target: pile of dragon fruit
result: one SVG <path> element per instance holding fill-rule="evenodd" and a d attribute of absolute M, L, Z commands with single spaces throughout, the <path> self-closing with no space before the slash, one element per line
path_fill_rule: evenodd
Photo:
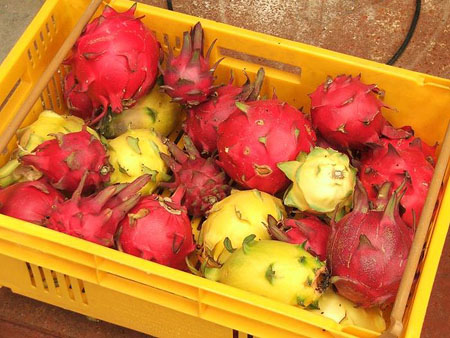
<path fill-rule="evenodd" d="M 216 84 L 214 73 L 220 61 L 211 66 L 209 56 L 214 44 L 204 53 L 202 26 L 199 22 L 182 36 L 183 45 L 177 56 L 171 47 L 165 56 L 154 35 L 135 15 L 134 7 L 122 14 L 109 7 L 85 29 L 65 62 L 69 70 L 64 82 L 65 98 L 70 114 L 64 116 L 48 110 L 41 113 L 34 123 L 17 131 L 18 146 L 10 160 L 0 171 L 0 213 L 27 221 L 161 264 L 185 271 L 325 315 L 343 324 L 353 324 L 380 331 L 386 327 L 382 311 L 394 301 L 434 169 L 435 149 L 415 137 L 411 127 L 394 128 L 383 116 L 383 92 L 375 85 L 363 83 L 364 76 L 342 75 L 325 79 L 310 96 L 311 110 L 306 113 L 277 98 L 261 98 L 260 92 L 264 79 L 263 69 L 241 86 L 236 85 L 233 76 L 227 84 Z M 176 132 L 181 125 L 185 136 Z"/>

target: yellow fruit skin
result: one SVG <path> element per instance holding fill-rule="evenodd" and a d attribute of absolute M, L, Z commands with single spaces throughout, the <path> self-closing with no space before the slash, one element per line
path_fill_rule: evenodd
<path fill-rule="evenodd" d="M 33 151 L 37 146 L 46 141 L 54 138 L 52 134 L 61 133 L 66 134 L 68 133 L 81 131 L 85 123 L 82 119 L 71 115 L 61 115 L 49 110 L 41 112 L 37 120 L 27 127 L 17 130 L 16 134 L 17 134 L 19 150 L 19 155 Z M 87 128 L 87 131 L 97 138 L 99 138 L 98 134 L 91 128 Z"/>
<path fill-rule="evenodd" d="M 161 152 L 170 156 L 167 146 L 163 144 L 160 138 L 155 132 L 145 129 L 130 130 L 114 139 L 108 141 L 109 160 L 114 169 L 110 179 L 111 184 L 131 182 L 143 174 L 152 174 L 152 179 L 140 192 L 145 195 L 152 193 L 158 186 L 159 182 L 169 179 L 167 174 L 168 168 L 160 156 Z"/>
<path fill-rule="evenodd" d="M 171 97 L 161 91 L 159 85 L 155 85 L 151 92 L 139 100 L 136 105 L 129 109 L 123 111 L 119 114 L 112 114 L 103 122 L 100 128 L 100 132 L 107 138 L 114 138 L 124 133 L 129 129 L 152 129 L 164 136 L 168 136 L 181 122 L 182 116 L 180 105 L 171 101 Z"/>
<path fill-rule="evenodd" d="M 266 193 L 254 189 L 242 191 L 233 190 L 229 196 L 214 205 L 208 214 L 206 221 L 202 224 L 202 228 L 199 237 L 199 242 L 203 247 L 203 251 L 202 255 L 211 259 L 219 264 L 223 264 L 231 254 L 224 246 L 224 240 L 228 237 L 233 248 L 239 248 L 246 237 L 252 234 L 256 235 L 256 240 L 271 238 L 267 230 L 267 218 L 269 214 L 278 220 L 287 215 L 281 200 Z"/>
<path fill-rule="evenodd" d="M 291 305 L 299 305 L 305 307 L 312 305 L 316 306 L 322 293 L 317 277 L 326 271 L 325 263 L 314 257 L 299 245 L 272 240 L 263 240 L 244 243 L 242 247 L 231 255 L 221 268 L 206 268 L 205 276 L 210 279 L 263 296 Z"/>
<path fill-rule="evenodd" d="M 377 307 L 366 309 L 357 306 L 349 300 L 337 294 L 330 288 L 322 295 L 322 296 L 319 300 L 318 305 L 319 309 L 311 310 L 314 312 L 320 314 L 337 322 L 343 325 L 352 325 L 379 332 L 383 332 L 386 328 L 386 324 L 381 310 Z"/>
<path fill-rule="evenodd" d="M 353 192 L 356 181 L 356 169 L 351 166 L 347 155 L 341 153 L 329 148 L 327 149 L 316 147 L 308 154 L 302 153 L 298 156 L 296 161 L 283 162 L 277 165 L 293 183 L 286 192 L 284 198 L 285 205 L 295 207 L 302 211 L 307 211 L 315 213 L 332 213 L 339 205 L 341 208 L 351 205 Z"/>
<path fill-rule="evenodd" d="M 45 111 L 41 112 L 37 120 L 30 125 L 26 127 L 19 129 L 16 133 L 18 141 L 18 148 L 12 155 L 12 159 L 0 169 L 0 186 L 4 187 L 21 180 L 22 178 L 22 174 L 17 174 L 16 168 L 17 170 L 20 166 L 19 157 L 32 152 L 39 145 L 46 141 L 54 138 L 53 134 L 60 133 L 66 134 L 68 133 L 81 131 L 85 123 L 82 119 L 71 115 L 60 115 L 55 112 L 46 109 Z M 98 134 L 92 129 L 87 126 L 87 131 L 97 138 L 99 138 Z"/>

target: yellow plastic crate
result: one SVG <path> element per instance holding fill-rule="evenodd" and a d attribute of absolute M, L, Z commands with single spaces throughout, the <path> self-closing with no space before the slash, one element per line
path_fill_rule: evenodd
<path fill-rule="evenodd" d="M 160 337 L 244 337 L 248 334 L 264 337 L 376 337 L 378 333 L 352 326 L 343 326 L 319 315 L 224 285 L 131 256 L 0 214 L 0 286 L 11 288 L 13 292 L 90 316 Z M 226 56 L 217 71 L 218 81 L 228 81 L 229 71 L 233 70 L 238 82 L 243 83 L 242 68 L 253 77 L 260 65 L 266 68 L 266 79 L 262 93 L 270 96 L 275 86 L 278 97 L 298 107 L 303 106 L 309 111 L 308 95 L 329 75 L 362 73 L 363 82 L 376 83 L 386 91 L 385 103 L 398 111 L 384 111 L 385 115 L 395 126 L 412 125 L 418 135 L 428 143 L 442 142 L 446 126 L 450 118 L 450 80 L 405 70 L 206 20 L 201 19 L 206 35 L 205 46 L 217 38 L 218 42 L 211 56 L 211 62 Z M 48 0 L 0 67 L 0 134 L 3 132 L 89 3 L 88 0 Z M 450 190 L 447 171 L 418 272 L 419 277 L 413 287 L 403 322 L 405 337 L 419 337 L 433 283 L 450 221 Z M 145 15 L 144 22 L 154 33 L 167 51 L 166 40 L 179 49 L 182 32 L 187 30 L 200 19 L 138 3 L 136 15 Z M 61 83 L 66 70 L 60 67 L 27 116 L 22 125 L 30 124 L 44 108 L 66 113 L 62 97 Z M 133 4 L 124 0 L 112 0 L 109 4 L 122 12 Z M 5 163 L 17 140 L 12 139 L 7 150 L 0 155 L 0 164 Z"/>

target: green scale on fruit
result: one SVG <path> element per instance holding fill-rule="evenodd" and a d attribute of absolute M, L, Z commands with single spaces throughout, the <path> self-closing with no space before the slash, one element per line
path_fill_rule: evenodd
<path fill-rule="evenodd" d="M 242 246 L 231 255 L 221 268 L 204 268 L 204 273 L 206 278 L 213 280 L 288 304 L 311 308 L 317 308 L 319 299 L 324 291 L 328 286 L 329 275 L 324 262 L 313 256 L 304 249 L 303 245 L 298 245 L 272 240 L 265 240 L 257 241 L 253 234 L 244 239 Z"/>
<path fill-rule="evenodd" d="M 231 191 L 231 195 L 216 203 L 207 214 L 207 219 L 202 225 L 198 243 L 201 247 L 201 260 L 209 265 L 218 266 L 224 263 L 235 249 L 239 248 L 245 238 L 250 235 L 255 235 L 257 240 L 266 240 L 271 238 L 267 228 L 267 221 L 268 215 L 272 215 L 277 222 L 286 216 L 286 212 L 282 203 L 279 199 L 269 194 L 254 189 L 242 191 L 235 190 Z"/>
<path fill-rule="evenodd" d="M 356 169 L 351 166 L 348 156 L 330 148 L 325 149 L 320 147 L 316 147 L 308 154 L 302 152 L 298 155 L 296 161 L 282 162 L 277 165 L 293 183 L 288 189 L 284 196 L 284 204 L 288 206 L 294 207 L 302 211 L 306 211 L 314 213 L 331 214 L 338 208 L 338 219 L 342 216 L 346 209 L 350 207 L 352 203 L 352 197 L 356 180 Z"/>
<path fill-rule="evenodd" d="M 138 177 L 144 174 L 151 174 L 151 181 L 140 191 L 144 195 L 152 193 L 158 186 L 160 181 L 166 181 L 170 179 L 167 166 L 161 158 L 160 153 L 169 154 L 167 146 L 163 144 L 159 136 L 153 131 L 145 129 L 130 129 L 125 133 L 112 140 L 108 140 L 108 148 L 110 156 L 110 164 L 114 167 L 114 171 L 111 175 L 110 181 L 112 184 L 121 183 L 127 183 L 131 182 Z"/>
<path fill-rule="evenodd" d="M 129 109 L 123 110 L 120 114 L 110 113 L 102 120 L 99 130 L 101 134 L 107 138 L 114 138 L 124 133 L 129 129 L 147 129 L 154 130 L 164 136 L 168 136 L 177 126 L 181 124 L 182 114 L 180 105 L 172 101 L 171 97 L 164 93 L 160 88 L 159 84 L 156 84 L 149 94 L 138 100 L 137 104 L 133 107 Z"/>

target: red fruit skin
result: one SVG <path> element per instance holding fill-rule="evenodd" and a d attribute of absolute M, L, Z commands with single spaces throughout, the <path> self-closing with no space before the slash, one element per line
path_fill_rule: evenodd
<path fill-rule="evenodd" d="M 166 93 L 175 101 L 186 106 L 195 106 L 202 102 L 206 101 L 214 89 L 213 84 L 214 78 L 212 74 L 216 66 L 210 67 L 209 62 L 209 50 L 205 58 L 203 55 L 203 30 L 200 23 L 197 23 L 189 32 L 183 32 L 183 45 L 179 56 L 174 58 L 170 49 L 166 68 L 164 71 L 164 84 L 161 88 L 165 89 Z M 209 69 L 213 69 L 212 73 Z"/>
<path fill-rule="evenodd" d="M 51 212 L 52 205 L 64 201 L 64 197 L 59 191 L 54 188 L 43 179 L 38 181 L 24 182 L 17 183 L 0 190 L 0 213 L 9 216 L 40 225 L 43 225 L 46 218 Z"/>
<path fill-rule="evenodd" d="M 216 90 L 217 96 L 197 106 L 195 106 L 188 111 L 187 118 L 184 125 L 184 130 L 192 140 L 197 148 L 204 153 L 212 153 L 217 149 L 218 129 L 219 124 L 226 120 L 230 115 L 238 110 L 235 104 L 240 93 L 241 94 L 243 89 L 230 84 Z"/>
<path fill-rule="evenodd" d="M 409 139 L 392 140 L 382 139 L 381 142 L 382 146 L 362 154 L 359 176 L 361 181 L 368 193 L 369 199 L 375 200 L 377 195 L 377 188 L 387 181 L 393 182 L 391 192 L 396 189 L 403 183 L 406 177 L 406 191 L 400 202 L 405 211 L 402 215 L 402 218 L 408 226 L 414 228 L 419 219 L 434 171 L 433 167 L 426 156 L 434 156 L 434 151 L 432 154 L 429 146 L 418 147 L 418 141 L 408 141 Z"/>
<path fill-rule="evenodd" d="M 114 113 L 119 113 L 125 108 L 130 107 L 135 104 L 137 99 L 145 95 L 152 87 L 156 80 L 160 46 L 155 37 L 143 24 L 140 19 L 133 16 L 137 6 L 133 5 L 127 12 L 119 13 L 107 5 L 101 15 L 88 25 L 74 45 L 71 56 L 65 63 L 72 66 L 72 70 L 79 86 L 79 91 L 87 93 L 92 101 L 94 110 L 103 107 L 103 112 L 90 123 L 96 123 L 106 112 L 109 106 Z"/>
<path fill-rule="evenodd" d="M 144 175 L 138 178 L 130 184 L 109 186 L 88 197 L 82 197 L 81 192 L 86 179 L 86 175 L 84 175 L 77 189 L 69 200 L 57 203 L 52 206 L 52 211 L 44 225 L 51 229 L 61 232 L 105 246 L 110 247 L 114 246 L 114 238 L 120 221 L 127 215 L 128 211 L 136 205 L 140 198 L 139 190 L 149 182 L 151 178 L 150 175 Z"/>
<path fill-rule="evenodd" d="M 370 210 L 366 193 L 359 180 L 355 191 L 354 206 L 353 211 L 346 215 L 336 224 L 332 224 L 332 231 L 328 241 L 327 254 L 327 260 L 332 277 L 331 279 L 340 294 L 357 304 L 364 307 L 383 306 L 390 304 L 394 301 L 406 263 L 413 236 L 411 229 L 403 222 L 398 213 L 398 204 L 391 198 L 387 206 L 379 204 L 381 210 Z"/>
<path fill-rule="evenodd" d="M 85 130 L 79 132 L 69 133 L 64 135 L 59 134 L 56 139 L 45 141 L 34 150 L 35 154 L 26 155 L 21 158 L 21 162 L 26 165 L 31 165 L 43 173 L 48 180 L 55 188 L 69 192 L 73 192 L 79 184 L 84 174 L 87 170 L 88 174 L 84 188 L 85 193 L 99 188 L 105 182 L 109 181 L 110 173 L 110 168 L 105 149 L 101 142 Z"/>
<path fill-rule="evenodd" d="M 284 232 L 287 237 L 287 242 L 295 244 L 301 244 L 305 243 L 305 249 L 309 252 L 323 261 L 326 259 L 327 242 L 332 229 L 315 216 L 308 216 L 301 219 L 285 219 L 283 222 L 283 227 L 288 229 Z"/>
<path fill-rule="evenodd" d="M 66 77 L 64 83 L 64 97 L 68 107 L 71 114 L 81 118 L 86 121 L 92 118 L 94 113 L 94 110 L 91 99 L 89 97 L 86 92 L 80 91 L 80 86 L 76 81 L 73 72 L 69 72 Z"/>
<path fill-rule="evenodd" d="M 388 141 L 393 145 L 395 149 L 400 150 L 415 150 L 421 152 L 424 156 L 427 161 L 434 167 L 437 159 L 436 154 L 436 150 L 437 144 L 431 146 L 424 142 L 420 138 L 413 136 L 407 138 L 395 139 L 387 139 L 382 141 L 380 145 L 386 145 Z M 408 128 L 407 126 L 402 128 Z"/>
<path fill-rule="evenodd" d="M 118 244 L 121 250 L 132 255 L 164 265 L 181 270 L 187 270 L 187 266 L 185 260 L 186 256 L 194 250 L 195 246 L 193 240 L 191 225 L 185 209 L 176 202 L 163 201 L 159 195 L 150 195 L 142 198 L 136 206 L 129 212 L 128 216 L 121 222 L 120 226 Z"/>
<path fill-rule="evenodd" d="M 226 197 L 232 188 L 227 184 L 225 174 L 211 157 L 207 159 L 203 159 L 188 136 L 184 136 L 184 143 L 187 153 L 185 153 L 172 142 L 166 139 L 164 143 L 168 146 L 173 158 L 163 154 L 159 155 L 171 169 L 175 178 L 174 182 L 161 182 L 160 186 L 166 188 L 175 189 L 179 187 L 183 188 L 184 194 L 181 203 L 187 210 L 189 215 L 196 216 L 203 216 L 211 209 L 212 205 Z"/>
<path fill-rule="evenodd" d="M 381 113 L 381 108 L 386 106 L 374 95 L 380 92 L 375 85 L 367 85 L 361 82 L 359 76 L 353 78 L 350 76 L 341 75 L 322 84 L 310 95 L 311 101 L 311 112 L 312 124 L 328 142 L 344 148 L 361 149 L 368 144 L 373 143 L 378 143 L 381 133 L 386 122 Z"/>
<path fill-rule="evenodd" d="M 315 146 L 316 136 L 310 123 L 302 113 L 293 107 L 276 99 L 271 100 L 247 102 L 247 113 L 240 110 L 234 113 L 226 120 L 219 125 L 217 146 L 219 157 L 218 163 L 232 179 L 245 188 L 256 189 L 269 193 L 274 194 L 287 186 L 289 182 L 283 172 L 277 168 L 277 163 L 287 161 L 294 160 L 301 151 L 309 153 L 310 149 Z"/>

